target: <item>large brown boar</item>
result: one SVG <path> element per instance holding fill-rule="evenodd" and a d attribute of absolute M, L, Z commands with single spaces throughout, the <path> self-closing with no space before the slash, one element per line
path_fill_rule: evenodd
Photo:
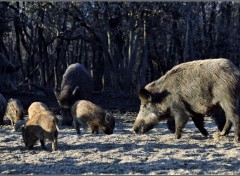
<path fill-rule="evenodd" d="M 6 110 L 5 115 L 11 122 L 11 125 L 14 126 L 18 121 L 23 120 L 24 116 L 24 109 L 22 104 L 18 99 L 14 99 L 10 98 L 8 101 Z"/>
<path fill-rule="evenodd" d="M 7 103 L 6 99 L 4 98 L 2 94 L 0 94 L 0 125 L 3 125 L 4 114 L 5 114 Z"/>
<path fill-rule="evenodd" d="M 41 112 L 48 111 L 49 111 L 49 109 L 44 103 L 40 102 L 34 102 L 29 106 L 28 111 L 28 118 L 30 119 L 37 114 Z"/>
<path fill-rule="evenodd" d="M 54 114 L 49 111 L 46 111 L 38 113 L 30 118 L 22 128 L 22 135 L 25 145 L 27 149 L 32 149 L 37 140 L 41 140 L 40 141 L 42 148 L 46 150 L 45 143 L 45 139 L 49 139 L 51 141 L 52 145 L 52 150 L 55 151 L 57 150 L 57 145 L 58 129 L 57 122 L 56 122 Z"/>
<path fill-rule="evenodd" d="M 181 136 L 182 131 L 190 116 L 199 130 L 204 133 L 204 127 L 201 119 L 207 114 L 209 114 L 215 109 L 221 109 L 225 112 L 226 122 L 220 135 L 226 135 L 229 131 L 233 122 L 234 127 L 235 141 L 239 141 L 240 137 L 239 112 L 239 104 L 240 72 L 236 66 L 231 62 L 229 60 L 220 58 L 221 59 L 210 59 L 193 61 L 180 64 L 174 67 L 163 76 L 157 80 L 150 83 L 138 92 L 141 103 L 140 110 L 133 126 L 133 131 L 144 133 L 153 128 L 159 121 L 174 118 L 175 124 L 175 135 L 178 140 Z"/>
<path fill-rule="evenodd" d="M 66 70 L 63 76 L 61 84 L 61 91 L 55 90 L 55 95 L 61 108 L 61 112 L 63 119 L 62 124 L 65 125 L 71 126 L 73 121 L 71 114 L 71 108 L 74 103 L 78 100 L 90 100 L 92 96 L 92 92 L 93 88 L 92 81 L 90 74 L 88 72 L 85 67 L 78 63 L 74 63 L 76 64 L 71 64 Z"/>
<path fill-rule="evenodd" d="M 81 101 L 77 101 L 72 107 L 72 110 L 71 110 L 73 118 L 75 123 L 75 127 L 78 134 L 80 134 L 80 125 L 85 126 L 83 127 L 87 126 L 90 128 L 91 132 L 92 133 L 96 132 L 97 134 L 99 129 L 106 134 L 112 134 L 115 126 L 115 120 L 112 114 L 105 111 L 103 109 L 89 101 L 83 100 L 79 100 Z"/>

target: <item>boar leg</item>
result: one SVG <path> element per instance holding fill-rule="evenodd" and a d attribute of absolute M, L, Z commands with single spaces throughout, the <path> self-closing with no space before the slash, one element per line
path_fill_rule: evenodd
<path fill-rule="evenodd" d="M 61 113 L 63 120 L 62 121 L 62 125 L 71 126 L 72 126 L 73 120 L 73 118 L 71 114 L 71 110 L 67 109 L 61 108 Z"/>
<path fill-rule="evenodd" d="M 238 113 L 239 113 L 237 109 L 240 107 L 233 108 L 230 103 L 225 103 L 222 107 L 225 112 L 226 120 L 226 122 L 222 131 L 220 134 L 220 135 L 224 135 L 228 134 L 229 131 L 231 127 L 232 122 L 234 126 L 234 138 L 235 142 L 239 142 L 240 138 L 240 125 Z"/>
<path fill-rule="evenodd" d="M 223 136 L 228 135 L 232 125 L 232 122 L 230 120 L 226 120 L 226 122 L 220 134 L 221 135 Z"/>
<path fill-rule="evenodd" d="M 56 151 L 57 149 L 57 138 L 54 138 L 52 141 L 52 151 Z"/>
<path fill-rule="evenodd" d="M 91 133 L 93 134 L 95 131 L 97 135 L 98 133 L 99 135 L 98 127 L 97 126 L 93 126 L 92 128 L 91 126 Z"/>
<path fill-rule="evenodd" d="M 41 139 L 40 141 L 42 149 L 47 150 L 47 148 L 46 148 L 44 139 Z"/>
<path fill-rule="evenodd" d="M 235 120 L 234 118 L 233 122 L 234 126 L 234 138 L 235 142 L 239 142 L 240 138 L 240 127 L 239 120 Z M 228 134 L 231 128 L 232 124 L 232 123 L 231 121 L 227 119 L 224 127 L 221 133 L 219 134 L 223 136 L 224 136 Z"/>
<path fill-rule="evenodd" d="M 185 126 L 189 118 L 189 113 L 186 108 L 186 104 L 185 106 L 184 102 L 177 102 L 173 103 L 171 108 L 171 113 L 173 114 L 175 122 L 175 135 L 176 139 L 180 139 L 181 137 L 182 130 Z"/>
<path fill-rule="evenodd" d="M 80 125 L 77 121 L 73 121 L 76 123 L 74 123 L 77 134 L 81 134 L 80 129 Z"/>
<path fill-rule="evenodd" d="M 192 116 L 192 119 L 196 127 L 198 128 L 202 135 L 206 137 L 207 135 L 208 137 L 208 132 L 207 131 L 204 127 L 204 117 L 202 115 L 198 114 L 194 114 L 194 116 Z"/>
<path fill-rule="evenodd" d="M 58 146 L 57 147 L 57 142 L 58 132 L 57 130 L 54 134 L 54 135 L 51 141 L 52 143 L 52 151 L 56 151 Z"/>
<path fill-rule="evenodd" d="M 26 145 L 27 147 L 27 149 L 31 150 L 36 142 L 37 142 L 38 138 L 34 136 L 30 135 L 30 137 L 28 133 L 27 135 L 28 135 L 27 139 L 28 137 L 27 141 L 28 141 Z"/>
<path fill-rule="evenodd" d="M 210 115 L 211 115 L 212 119 L 213 119 L 217 126 L 219 131 L 222 131 L 226 122 L 226 120 L 225 113 L 221 107 L 222 106 L 217 106 L 213 108 Z M 227 134 L 229 133 L 230 129 L 229 130 Z"/>
<path fill-rule="evenodd" d="M 174 118 L 169 118 L 167 121 L 167 126 L 169 130 L 171 133 L 175 133 L 175 122 Z"/>
<path fill-rule="evenodd" d="M 175 135 L 176 139 L 180 139 L 181 137 L 182 130 L 185 126 L 189 118 L 187 115 L 178 115 L 174 116 L 176 128 L 175 126 Z"/>
<path fill-rule="evenodd" d="M 204 136 L 208 136 L 208 132 L 207 131 L 204 127 L 204 119 L 203 117 L 199 115 L 200 116 L 192 116 L 192 119 L 195 125 Z M 175 122 L 174 118 L 169 118 L 167 121 L 167 126 L 169 130 L 171 133 L 175 133 Z"/>
<path fill-rule="evenodd" d="M 234 133 L 235 131 L 235 142 L 240 142 L 240 126 L 239 122 L 237 123 L 236 123 L 234 127 L 235 129 Z"/>
<path fill-rule="evenodd" d="M 13 128 L 14 124 L 13 121 L 11 119 L 11 125 Z"/>

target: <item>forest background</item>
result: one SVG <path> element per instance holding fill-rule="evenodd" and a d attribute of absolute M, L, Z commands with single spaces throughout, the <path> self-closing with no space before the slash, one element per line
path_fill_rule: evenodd
<path fill-rule="evenodd" d="M 28 2 L 13 2 L 0 2 L 0 50 L 13 64 L 22 66 L 17 74 L 17 85 L 21 86 L 33 84 L 39 86 L 49 88 L 58 88 L 65 69 L 72 63 L 78 62 L 84 65 L 90 72 L 94 82 L 94 91 L 136 92 L 138 88 L 158 78 L 175 65 L 184 62 L 199 59 L 227 57 L 240 68 L 240 2 L 141 2 Z"/>

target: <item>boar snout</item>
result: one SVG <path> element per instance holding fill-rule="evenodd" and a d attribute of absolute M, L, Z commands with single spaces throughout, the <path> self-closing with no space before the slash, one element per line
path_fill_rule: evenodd
<path fill-rule="evenodd" d="M 144 128 L 145 124 L 144 121 L 139 121 L 141 122 L 137 125 L 134 125 L 133 129 L 133 133 L 134 131 L 137 135 L 139 133 L 140 134 L 144 134 L 145 130 L 144 132 Z"/>
<path fill-rule="evenodd" d="M 26 146 L 27 150 L 32 150 L 33 149 L 33 145 L 29 146 Z"/>
<path fill-rule="evenodd" d="M 152 129 L 153 129 L 154 125 L 155 124 L 149 123 L 144 123 L 146 122 L 142 120 L 139 124 L 140 125 L 134 125 L 133 130 L 134 132 L 138 134 L 139 133 L 140 134 L 144 134 Z"/>
<path fill-rule="evenodd" d="M 104 131 L 105 134 L 109 135 L 113 134 L 113 130 L 108 130 Z"/>

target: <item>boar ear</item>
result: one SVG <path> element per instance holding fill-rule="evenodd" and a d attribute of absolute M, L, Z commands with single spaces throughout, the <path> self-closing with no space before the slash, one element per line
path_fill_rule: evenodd
<path fill-rule="evenodd" d="M 112 115 L 113 116 L 111 112 L 106 112 L 105 119 L 105 120 L 108 124 L 111 120 Z"/>
<path fill-rule="evenodd" d="M 72 93 L 73 96 L 75 96 L 79 93 L 80 89 L 78 85 L 77 88 L 76 86 Z"/>
<path fill-rule="evenodd" d="M 110 119 L 108 112 L 106 112 L 105 119 L 105 120 L 107 123 L 111 120 Z"/>
<path fill-rule="evenodd" d="M 158 102 L 164 101 L 162 100 L 165 99 L 170 93 L 166 90 L 165 90 L 160 93 L 154 93 L 152 96 L 152 101 L 157 103 Z"/>
<path fill-rule="evenodd" d="M 143 88 L 140 89 L 138 94 L 141 101 L 152 101 L 152 97 L 151 93 L 147 90 Z"/>

